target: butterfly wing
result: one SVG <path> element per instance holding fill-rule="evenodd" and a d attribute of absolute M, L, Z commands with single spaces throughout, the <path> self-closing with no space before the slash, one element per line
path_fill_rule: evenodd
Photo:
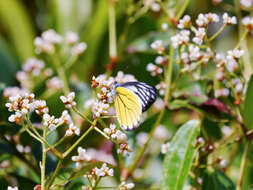
<path fill-rule="evenodd" d="M 157 97 L 157 90 L 153 87 L 145 83 L 141 82 L 129 82 L 119 85 L 123 87 L 124 87 L 130 90 L 136 94 L 140 100 L 141 102 L 142 108 L 142 112 L 146 111 L 149 107 L 153 104 Z"/>
<path fill-rule="evenodd" d="M 118 86 L 116 89 L 117 94 L 114 100 L 115 104 L 116 111 L 118 118 L 119 122 L 123 129 L 127 130 L 131 130 L 137 127 L 140 117 L 142 113 L 142 107 L 140 99 L 130 90 L 126 88 Z"/>

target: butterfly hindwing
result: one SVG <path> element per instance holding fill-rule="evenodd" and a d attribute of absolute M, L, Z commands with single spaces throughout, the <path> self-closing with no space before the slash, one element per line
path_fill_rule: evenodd
<path fill-rule="evenodd" d="M 149 107 L 153 104 L 157 97 L 157 90 L 153 87 L 145 83 L 141 82 L 128 82 L 120 85 L 120 86 L 127 88 L 134 92 L 137 95 L 141 102 L 142 108 L 142 112 L 146 111 Z"/>
<path fill-rule="evenodd" d="M 126 88 L 122 87 L 117 87 L 116 89 L 117 95 L 115 98 L 115 106 L 118 118 L 121 125 L 124 129 L 129 130 L 130 130 L 136 127 L 137 126 L 140 119 L 140 117 L 142 113 L 142 108 L 141 103 L 138 97 L 130 90 Z"/>

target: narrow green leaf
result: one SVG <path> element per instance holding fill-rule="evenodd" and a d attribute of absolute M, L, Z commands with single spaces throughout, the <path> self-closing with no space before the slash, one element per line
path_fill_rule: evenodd
<path fill-rule="evenodd" d="M 213 170 L 215 171 L 207 171 L 206 175 L 203 180 L 203 184 L 202 189 L 205 190 L 233 190 L 235 189 L 235 185 L 233 183 L 222 171 L 218 170 Z"/>
<path fill-rule="evenodd" d="M 190 120 L 181 127 L 180 128 L 175 135 L 172 140 L 168 152 L 165 157 L 163 165 L 163 169 L 162 190 L 181 190 L 185 183 L 193 161 L 194 155 L 196 151 L 194 146 L 195 144 L 196 138 L 199 134 L 200 128 L 200 122 L 197 120 Z"/>
<path fill-rule="evenodd" d="M 34 53 L 33 48 L 34 30 L 25 9 L 19 0 L 3 0 L 1 1 L 0 2 L 0 23 L 5 27 L 3 28 L 7 30 L 7 34 L 12 41 L 18 53 L 21 60 L 24 61 L 29 57 L 31 57 Z"/>
<path fill-rule="evenodd" d="M 247 89 L 246 93 L 246 97 L 244 103 L 243 113 L 244 121 L 246 125 L 246 126 L 248 129 L 252 129 L 253 127 L 253 119 L 252 115 L 253 111 L 253 97 L 252 99 L 253 95 L 253 77 L 251 74 L 250 80 L 249 80 Z"/>

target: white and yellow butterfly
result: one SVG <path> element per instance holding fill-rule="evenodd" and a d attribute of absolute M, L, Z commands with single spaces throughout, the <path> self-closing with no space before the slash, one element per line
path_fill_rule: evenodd
<path fill-rule="evenodd" d="M 134 129 L 138 126 L 142 113 L 143 112 L 147 110 L 154 102 L 156 100 L 157 94 L 157 90 L 153 87 L 145 83 L 141 82 L 128 82 L 121 84 L 115 81 L 114 86 L 114 101 L 117 117 L 119 122 L 121 126 L 124 130 L 130 130 Z"/>

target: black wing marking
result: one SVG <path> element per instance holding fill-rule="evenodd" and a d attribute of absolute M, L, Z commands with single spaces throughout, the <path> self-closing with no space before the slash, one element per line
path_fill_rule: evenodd
<path fill-rule="evenodd" d="M 153 104 L 157 97 L 157 90 L 153 87 L 145 83 L 141 82 L 128 82 L 126 83 L 120 84 L 120 86 L 130 89 L 132 91 L 140 98 L 142 106 L 142 112 L 144 112 Z"/>

